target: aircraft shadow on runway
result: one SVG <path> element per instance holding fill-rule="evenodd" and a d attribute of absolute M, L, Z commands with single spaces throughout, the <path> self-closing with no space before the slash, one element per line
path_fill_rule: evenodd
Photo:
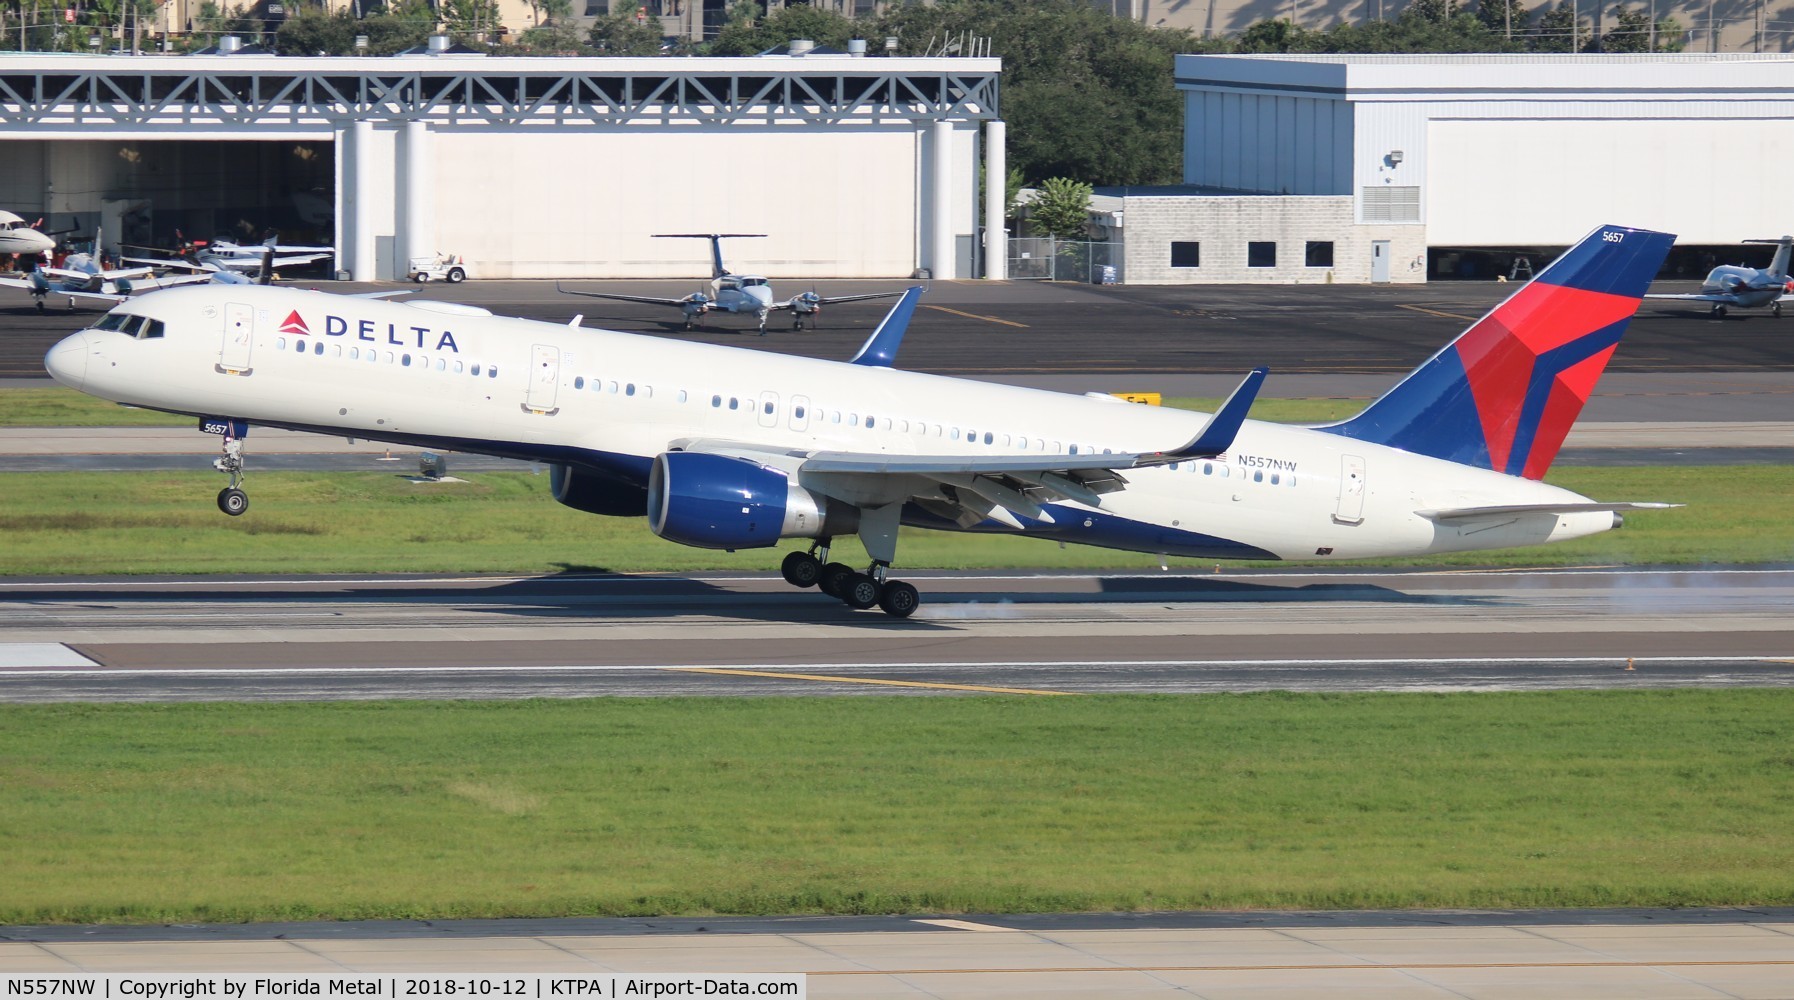
<path fill-rule="evenodd" d="M 191 587 L 147 587 L 137 590 L 96 590 L 79 585 L 17 593 L 16 599 L 38 604 L 66 603 L 90 607 L 183 603 L 220 611 L 238 605 L 358 604 L 567 621 L 711 616 L 768 623 L 847 624 L 864 629 L 916 631 L 954 628 L 953 624 L 926 621 L 928 609 L 950 609 L 959 621 L 969 612 L 1032 605 L 1112 606 L 1178 603 L 1268 605 L 1317 602 L 1375 603 L 1414 606 L 1499 606 L 1500 599 L 1444 593 L 1409 593 L 1388 587 L 1361 583 L 1310 583 L 1291 585 L 1181 576 L 1097 578 L 1094 591 L 956 588 L 953 577 L 923 579 L 923 619 L 895 620 L 875 611 L 859 612 L 814 591 L 742 589 L 690 577 L 619 575 L 582 567 L 539 577 L 453 584 L 426 582 L 370 586 L 353 581 L 333 588 L 328 578 L 319 578 L 317 587 L 279 583 L 220 586 L 198 581 Z M 12 596 L 0 587 L 0 601 Z"/>

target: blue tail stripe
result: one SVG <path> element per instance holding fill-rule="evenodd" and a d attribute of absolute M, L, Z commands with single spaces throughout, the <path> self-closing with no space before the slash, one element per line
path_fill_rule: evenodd
<path fill-rule="evenodd" d="M 1642 297 L 1657 274 L 1675 239 L 1674 235 L 1605 225 L 1551 263 L 1535 280 L 1543 283 L 1632 298 Z"/>
<path fill-rule="evenodd" d="M 1512 475 L 1521 475 L 1530 454 L 1557 376 L 1569 368 L 1618 343 L 1629 322 L 1628 318 L 1540 355 L 1534 362 L 1515 439 L 1509 452 L 1506 473 Z"/>

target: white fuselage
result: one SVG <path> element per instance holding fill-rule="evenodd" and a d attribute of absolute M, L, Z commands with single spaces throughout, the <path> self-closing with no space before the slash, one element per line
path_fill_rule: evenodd
<path fill-rule="evenodd" d="M 1757 307 L 1776 302 L 1788 291 L 1788 275 L 1776 273 L 1773 269 L 1757 269 L 1740 266 L 1722 265 L 1713 269 L 1702 283 L 1701 294 L 1729 297 L 1729 303 L 1741 307 Z"/>
<path fill-rule="evenodd" d="M 1205 422 L 1201 414 L 979 382 L 440 309 L 433 303 L 396 303 L 261 286 L 197 286 L 155 293 L 120 309 L 162 320 L 167 336 L 145 341 L 102 330 L 78 333 L 54 348 L 45 361 L 56 379 L 106 399 L 181 413 L 599 468 L 645 483 L 651 459 L 685 441 L 736 442 L 781 449 L 891 455 L 1020 456 L 1163 452 L 1187 442 Z M 1225 457 L 1124 471 L 1127 488 L 1101 496 L 1100 508 L 1067 501 L 1053 506 L 1054 524 L 1027 526 L 1030 534 L 1131 550 L 1212 557 L 1359 558 L 1503 547 L 1593 534 L 1615 525 L 1612 513 L 1527 513 L 1494 520 L 1437 523 L 1416 511 L 1479 506 L 1575 503 L 1584 499 L 1556 487 L 1294 426 L 1248 421 Z"/>
<path fill-rule="evenodd" d="M 724 275 L 714 278 L 711 283 L 712 293 L 711 309 L 735 313 L 752 313 L 763 317 L 772 307 L 772 292 L 768 280 L 761 276 Z"/>

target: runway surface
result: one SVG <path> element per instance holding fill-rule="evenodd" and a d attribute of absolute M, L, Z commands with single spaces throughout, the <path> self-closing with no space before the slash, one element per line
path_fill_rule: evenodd
<path fill-rule="evenodd" d="M 1401 373 L 1412 369 L 1518 286 L 1491 282 L 1446 282 L 1408 286 L 1283 285 L 1101 286 L 1066 283 L 956 281 L 931 284 L 903 346 L 901 364 L 913 370 L 984 377 L 1069 374 L 1240 373 L 1262 363 L 1278 373 Z M 456 286 L 417 286 L 416 297 L 464 302 L 507 314 L 564 324 L 581 314 L 586 325 L 705 342 L 844 360 L 851 357 L 885 312 L 882 301 L 829 306 L 818 329 L 795 332 L 779 317 L 762 338 L 749 317 L 712 316 L 701 330 L 685 333 L 677 309 L 561 295 L 546 281 L 475 281 Z M 1609 366 L 1613 372 L 1725 373 L 1794 371 L 1794 322 L 1740 309 L 1721 321 L 1678 303 L 1646 301 Z M 23 294 L 0 299 L 0 377 L 43 378 L 41 358 L 50 345 L 105 312 L 97 307 L 53 308 L 40 315 Z M 568 283 L 569 287 L 651 295 L 684 295 L 702 283 L 694 280 Z M 910 281 L 817 281 L 824 295 L 902 289 Z M 392 286 L 297 282 L 293 286 L 345 292 Z M 774 282 L 783 296 L 807 289 L 810 282 Z M 1688 291 L 1689 282 L 1659 282 L 1654 291 Z"/>
<path fill-rule="evenodd" d="M 1235 571 L 1196 575 L 906 573 L 925 595 L 922 609 L 908 622 L 860 611 L 768 576 L 606 576 L 240 580 L 0 581 L 0 699 L 14 701 L 576 697 L 600 695 L 1026 695 L 1267 690 L 1442 691 L 1794 684 L 1794 568 L 1452 572 L 1416 571 Z"/>
<path fill-rule="evenodd" d="M 1003 997 L 1098 998 L 1157 997 L 1259 1000 L 1270 997 L 1355 997 L 1406 1000 L 1497 1000 L 1501 998 L 1787 998 L 1794 978 L 1794 911 L 1784 908 L 1593 911 L 1160 914 L 838 918 L 388 922 L 169 928 L 0 928 L 0 972 L 56 972 L 451 973 L 588 975 L 612 972 L 806 973 L 809 997 L 980 999 Z"/>

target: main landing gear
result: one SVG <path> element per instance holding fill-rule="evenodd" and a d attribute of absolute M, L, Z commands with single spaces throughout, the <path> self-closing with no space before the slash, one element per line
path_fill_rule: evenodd
<path fill-rule="evenodd" d="M 1717 319 L 1723 319 L 1727 314 L 1727 307 L 1723 304 L 1715 304 L 1710 311 L 1710 318 Z"/>
<path fill-rule="evenodd" d="M 244 464 L 242 455 L 243 439 L 226 434 L 222 446 L 223 454 L 213 462 L 214 469 L 230 476 L 230 484 L 217 495 L 217 505 L 222 512 L 233 517 L 242 515 L 250 505 L 247 495 L 240 487 L 243 480 Z"/>
<path fill-rule="evenodd" d="M 787 582 L 801 588 L 815 586 L 825 594 L 838 599 L 860 611 L 877 606 L 893 617 L 908 618 L 920 604 L 919 592 L 914 586 L 904 581 L 888 579 L 889 562 L 875 559 L 864 574 L 843 563 L 829 562 L 828 540 L 813 544 L 809 552 L 790 552 L 782 563 L 781 572 Z"/>

